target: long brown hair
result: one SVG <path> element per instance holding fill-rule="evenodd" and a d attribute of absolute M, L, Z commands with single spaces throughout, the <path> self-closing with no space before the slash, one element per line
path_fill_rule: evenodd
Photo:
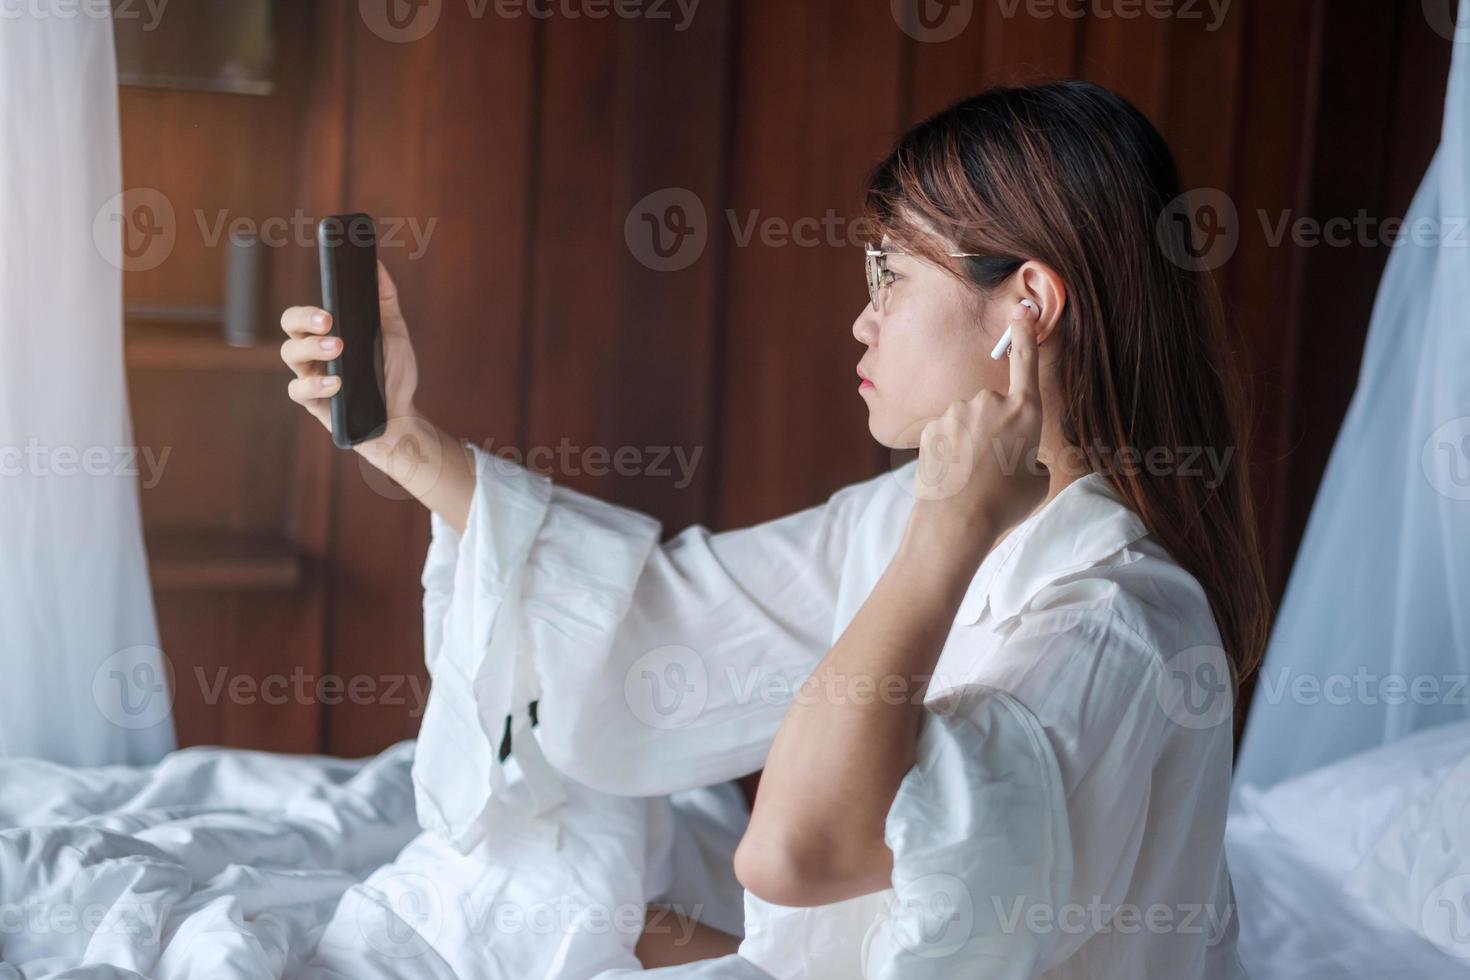
<path fill-rule="evenodd" d="M 1004 283 L 1030 258 L 1046 263 L 1064 281 L 1068 295 L 1055 332 L 1064 437 L 1085 454 L 1091 469 L 1105 475 L 1172 557 L 1199 581 L 1208 597 L 1238 689 L 1262 659 L 1271 615 L 1247 470 L 1248 415 L 1216 283 L 1191 254 L 1190 230 L 1168 214 L 1182 194 L 1176 164 L 1165 141 L 1143 114 L 1117 94 L 1089 82 L 1065 81 L 1033 86 L 995 88 L 953 105 L 908 131 L 870 176 L 862 219 L 868 230 L 962 275 L 983 297 Z M 1159 475 L 1146 466 L 1118 464 L 1120 449 L 1146 454 L 1151 447 L 1233 453 L 1217 487 L 1204 466 Z M 979 255 L 956 261 L 944 255 L 951 250 Z"/>

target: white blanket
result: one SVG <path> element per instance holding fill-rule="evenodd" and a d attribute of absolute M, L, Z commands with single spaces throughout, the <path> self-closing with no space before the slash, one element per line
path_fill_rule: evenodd
<path fill-rule="evenodd" d="M 559 808 L 561 852 L 534 837 L 515 845 L 513 824 L 467 856 L 417 827 L 410 769 L 414 744 L 400 743 L 373 760 L 354 761 L 216 749 L 184 749 L 152 768 L 76 769 L 28 760 L 0 760 L 0 977 L 185 978 L 484 978 L 488 980 L 615 980 L 636 975 L 657 980 L 770 980 L 740 956 L 643 973 L 632 955 L 645 897 L 667 900 L 716 927 L 739 931 L 740 893 L 723 861 L 744 829 L 738 791 L 731 785 L 667 797 L 615 799 L 567 781 L 570 805 Z M 1343 887 L 1343 869 L 1356 864 L 1377 833 L 1343 825 L 1330 852 L 1314 858 L 1301 839 L 1324 838 L 1323 812 L 1296 832 L 1283 820 L 1308 811 L 1292 803 L 1287 788 L 1231 816 L 1230 855 L 1242 917 L 1242 954 L 1255 978 L 1455 976 L 1467 963 L 1398 928 Z M 1389 809 L 1368 798 L 1385 796 L 1381 751 L 1321 772 L 1319 783 L 1340 792 L 1331 813 L 1377 814 L 1372 826 L 1389 825 Z M 1421 738 L 1406 741 L 1404 754 L 1448 770 L 1465 734 L 1445 728 L 1439 749 Z M 1397 765 L 1408 798 L 1422 790 L 1410 764 Z M 508 791 L 524 791 L 512 761 Z"/>
<path fill-rule="evenodd" d="M 32 760 L 0 761 L 0 977 L 155 977 L 164 980 L 242 980 L 246 978 L 485 978 L 489 980 L 614 980 L 626 976 L 770 980 L 739 957 L 644 973 L 633 953 L 649 899 L 677 904 L 684 917 L 667 920 L 677 936 L 695 918 L 738 933 L 742 898 L 727 861 L 744 828 L 744 805 L 732 784 L 665 797 L 615 798 L 566 781 L 567 805 L 558 809 L 560 849 L 507 821 L 467 855 L 418 827 L 411 773 L 414 744 L 406 741 L 367 761 L 285 756 L 226 749 L 189 749 L 172 754 L 156 767 L 71 768 Z M 529 791 L 512 760 L 506 793 Z"/>
<path fill-rule="evenodd" d="M 1427 729 L 1394 743 L 1283 781 L 1264 792 L 1244 787 L 1227 826 L 1227 846 L 1241 920 L 1241 954 L 1252 980 L 1396 980 L 1403 977 L 1446 978 L 1470 975 L 1470 902 L 1463 897 L 1470 886 L 1470 853 L 1459 847 L 1470 821 L 1470 722 Z"/>
<path fill-rule="evenodd" d="M 75 769 L 29 759 L 0 761 L 0 978 L 53 976 L 87 964 L 105 964 L 65 976 L 182 978 L 275 977 L 298 973 L 346 890 L 389 861 L 419 833 L 410 778 L 412 743 L 403 743 L 366 762 L 211 749 L 178 751 L 153 768 L 114 767 Z"/>

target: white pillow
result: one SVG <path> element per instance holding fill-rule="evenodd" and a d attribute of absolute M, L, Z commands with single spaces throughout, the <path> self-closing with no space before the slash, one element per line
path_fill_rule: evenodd
<path fill-rule="evenodd" d="M 1338 881 L 1348 879 L 1406 810 L 1442 786 L 1450 772 L 1470 754 L 1470 721 L 1428 729 L 1375 749 L 1287 780 L 1263 791 L 1249 785 L 1239 788 L 1232 820 L 1257 820 L 1297 847 L 1299 854 Z"/>
<path fill-rule="evenodd" d="M 1402 810 L 1347 881 L 1346 890 L 1385 912 L 1402 926 L 1436 944 L 1447 954 L 1470 961 L 1470 751 L 1437 785 Z"/>

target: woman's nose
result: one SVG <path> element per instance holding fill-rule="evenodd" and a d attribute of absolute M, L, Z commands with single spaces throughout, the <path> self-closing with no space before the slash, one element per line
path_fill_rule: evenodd
<path fill-rule="evenodd" d="M 877 330 L 876 314 L 871 303 L 865 305 L 853 324 L 852 333 L 857 341 L 871 347 L 876 342 Z"/>

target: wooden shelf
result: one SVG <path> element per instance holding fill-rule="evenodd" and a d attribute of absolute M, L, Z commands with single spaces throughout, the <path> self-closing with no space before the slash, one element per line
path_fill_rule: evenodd
<path fill-rule="evenodd" d="M 227 371 L 257 373 L 284 373 L 288 370 L 281 358 L 279 345 L 240 347 L 227 345 L 222 340 L 197 337 L 145 337 L 125 339 L 124 354 L 126 367 L 133 370 L 170 371 Z"/>
<path fill-rule="evenodd" d="M 288 370 L 280 357 L 280 343 L 266 340 L 249 346 L 230 346 L 221 336 L 217 318 L 213 323 L 206 318 L 207 309 L 177 308 L 157 308 L 134 306 L 129 308 L 124 329 L 124 358 L 127 369 L 150 371 L 212 371 L 258 373 L 284 373 Z"/>
<path fill-rule="evenodd" d="M 151 578 L 154 590 L 162 592 L 283 590 L 297 587 L 302 582 L 303 562 L 298 550 L 290 541 L 261 534 L 212 531 L 167 530 L 145 532 Z"/>
<path fill-rule="evenodd" d="M 175 325 L 219 327 L 223 316 L 221 308 L 216 306 L 134 302 L 125 304 L 124 317 L 126 323 L 171 324 Z"/>

